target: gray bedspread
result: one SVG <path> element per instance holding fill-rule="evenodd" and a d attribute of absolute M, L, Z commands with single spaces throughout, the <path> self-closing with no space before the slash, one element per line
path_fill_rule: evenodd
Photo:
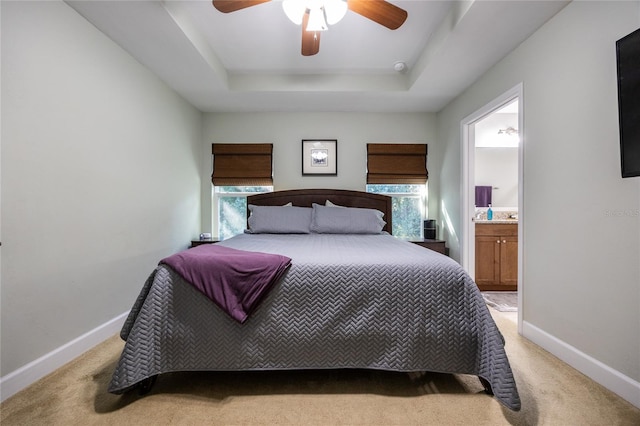
<path fill-rule="evenodd" d="M 126 343 L 109 387 L 111 393 L 123 393 L 145 379 L 161 373 L 177 371 L 360 368 L 400 371 L 427 371 L 478 375 L 489 382 L 496 398 L 508 408 L 519 411 L 520 401 L 510 366 L 504 350 L 504 342 L 474 282 L 455 261 L 431 250 L 384 235 L 258 235 L 238 235 L 219 244 L 238 249 L 281 254 L 293 258 L 291 267 L 244 324 L 239 324 L 165 265 L 159 265 L 146 282 L 121 332 Z"/>

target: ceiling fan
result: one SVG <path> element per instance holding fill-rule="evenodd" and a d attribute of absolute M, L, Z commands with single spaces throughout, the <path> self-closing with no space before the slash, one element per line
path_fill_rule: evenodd
<path fill-rule="evenodd" d="M 283 7 L 288 17 L 295 23 L 302 26 L 302 42 L 301 53 L 305 56 L 316 55 L 319 51 L 320 33 L 328 28 L 327 24 L 333 25 L 343 17 L 348 9 L 392 30 L 399 28 L 407 18 L 406 11 L 384 0 L 283 0 Z M 268 2 L 273 0 L 212 0 L 213 6 L 220 12 L 229 13 Z"/>

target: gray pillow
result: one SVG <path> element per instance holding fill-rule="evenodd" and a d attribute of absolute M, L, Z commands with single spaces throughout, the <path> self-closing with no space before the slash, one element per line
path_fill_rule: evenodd
<path fill-rule="evenodd" d="M 310 232 L 310 226 L 312 214 L 312 209 L 307 207 L 279 206 L 258 206 L 249 204 L 250 215 L 248 221 L 249 228 L 248 233 L 266 233 L 285 234 L 289 233 L 298 234 L 302 233 L 305 234 Z"/>
<path fill-rule="evenodd" d="M 382 219 L 384 214 L 378 210 L 362 208 L 336 207 L 328 207 L 313 203 L 313 213 L 310 228 L 312 232 L 320 233 L 339 234 L 380 234 L 386 222 Z"/>

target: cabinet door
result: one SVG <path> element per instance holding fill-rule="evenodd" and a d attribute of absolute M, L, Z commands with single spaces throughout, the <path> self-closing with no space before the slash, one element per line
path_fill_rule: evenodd
<path fill-rule="evenodd" d="M 513 287 L 517 286 L 518 262 L 518 242 L 517 237 L 511 237 L 501 237 L 500 244 L 500 284 Z"/>
<path fill-rule="evenodd" d="M 494 285 L 499 282 L 500 266 L 500 250 L 499 237 L 489 236 L 476 236 L 475 281 L 479 288 L 484 291 L 483 286 Z"/>

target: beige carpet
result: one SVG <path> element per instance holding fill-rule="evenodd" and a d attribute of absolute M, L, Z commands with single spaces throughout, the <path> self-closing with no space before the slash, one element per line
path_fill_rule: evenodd
<path fill-rule="evenodd" d="M 4 402 L 0 407 L 2 426 L 19 425 L 354 425 L 640 425 L 640 410 L 634 407 L 518 335 L 514 313 L 501 313 L 491 310 L 507 341 L 506 345 L 521 396 L 523 408 L 521 412 L 512 412 L 484 393 L 476 377 L 438 374 L 411 375 L 376 371 L 316 371 L 229 373 L 181 373 L 162 375 L 149 395 L 141 398 L 135 394 L 116 396 L 105 391 L 123 344 L 118 337 L 113 337 L 81 357 Z"/>

